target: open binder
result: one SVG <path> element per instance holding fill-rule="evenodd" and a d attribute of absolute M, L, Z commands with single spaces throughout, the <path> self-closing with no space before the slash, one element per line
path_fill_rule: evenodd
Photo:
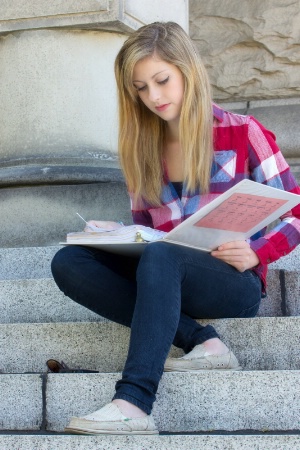
<path fill-rule="evenodd" d="M 245 240 L 253 235 L 292 209 L 300 203 L 300 196 L 245 179 L 240 182 L 213 200 L 180 224 L 168 233 L 137 225 L 133 225 L 116 230 L 102 233 L 94 232 L 71 233 L 67 234 L 67 241 L 61 244 L 66 245 L 80 245 L 89 246 L 115 253 L 133 255 L 141 254 L 146 245 L 150 245 L 155 241 L 161 241 L 173 244 L 186 246 L 209 252 L 215 249 L 223 243 L 239 240 Z"/>

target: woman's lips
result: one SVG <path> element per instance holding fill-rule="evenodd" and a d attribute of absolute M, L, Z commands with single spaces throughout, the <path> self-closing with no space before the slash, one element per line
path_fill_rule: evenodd
<path fill-rule="evenodd" d="M 167 109 L 169 105 L 170 104 L 163 104 L 165 105 L 156 106 L 155 109 L 160 112 L 161 112 Z"/>

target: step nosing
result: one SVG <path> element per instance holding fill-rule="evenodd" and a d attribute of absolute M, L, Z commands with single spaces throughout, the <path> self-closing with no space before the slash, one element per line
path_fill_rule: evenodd
<path fill-rule="evenodd" d="M 184 431 L 179 432 L 165 431 L 159 431 L 159 436 L 230 436 L 276 436 L 296 436 L 300 435 L 300 430 L 297 429 L 293 430 L 268 430 L 264 431 L 257 429 L 259 430 L 237 430 L 229 431 L 223 430 L 201 431 L 190 431 L 192 432 Z M 40 430 L 0 430 L 0 436 L 47 436 L 51 437 L 58 436 L 69 438 L 71 435 L 73 438 L 77 438 L 81 437 L 68 434 L 62 431 Z M 103 438 L 104 435 L 98 435 L 99 439 Z M 81 435 L 82 439 L 86 439 L 86 436 L 82 436 Z M 115 434 L 110 436 L 114 438 Z"/>

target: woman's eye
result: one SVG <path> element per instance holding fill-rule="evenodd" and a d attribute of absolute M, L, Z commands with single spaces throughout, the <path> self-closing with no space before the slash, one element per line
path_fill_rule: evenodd
<path fill-rule="evenodd" d="M 138 92 L 143 91 L 146 89 L 146 85 L 141 87 L 136 87 L 136 89 Z"/>
<path fill-rule="evenodd" d="M 169 75 L 167 78 L 163 80 L 158 82 L 158 84 L 159 84 L 163 85 L 167 83 L 169 79 Z"/>

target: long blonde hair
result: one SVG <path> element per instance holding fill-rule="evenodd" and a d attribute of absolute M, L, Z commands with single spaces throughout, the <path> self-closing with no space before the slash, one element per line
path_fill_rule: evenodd
<path fill-rule="evenodd" d="M 132 81 L 134 67 L 137 62 L 155 53 L 161 59 L 178 67 L 184 77 L 184 95 L 179 124 L 179 136 L 181 148 L 184 156 L 184 179 L 190 192 L 198 188 L 203 192 L 208 192 L 213 151 L 213 120 L 210 84 L 206 70 L 190 38 L 180 26 L 173 22 L 162 23 L 157 22 L 142 27 L 135 32 L 126 40 L 118 54 L 115 63 L 115 73 L 118 89 L 119 111 L 119 150 L 120 162 L 126 179 L 128 190 L 134 194 L 136 198 L 143 198 L 152 205 L 159 205 L 163 178 L 163 159 L 162 154 L 166 125 L 164 121 L 148 109 L 139 98 Z"/>

